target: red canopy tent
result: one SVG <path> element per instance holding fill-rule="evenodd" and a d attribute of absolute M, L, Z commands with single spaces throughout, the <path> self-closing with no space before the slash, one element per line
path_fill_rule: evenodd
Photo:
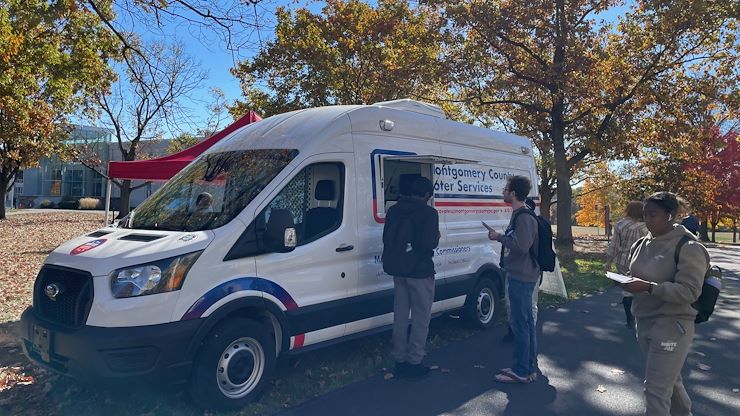
<path fill-rule="evenodd" d="M 108 178 L 106 202 L 106 224 L 110 205 L 112 179 L 123 179 L 157 181 L 167 181 L 197 157 L 223 138 L 240 128 L 254 122 L 261 120 L 260 116 L 253 111 L 249 112 L 224 129 L 200 143 L 176 153 L 162 157 L 148 160 L 124 161 L 111 161 L 108 165 Z"/>
<path fill-rule="evenodd" d="M 262 120 L 255 112 L 251 111 L 226 128 L 200 143 L 176 153 L 158 158 L 146 160 L 126 161 L 111 161 L 108 165 L 108 175 L 110 179 L 133 179 L 153 181 L 167 181 L 198 156 L 219 141 L 231 133 L 248 124 Z"/>

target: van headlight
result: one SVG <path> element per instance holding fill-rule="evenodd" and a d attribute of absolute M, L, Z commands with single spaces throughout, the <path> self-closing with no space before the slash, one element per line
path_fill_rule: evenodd
<path fill-rule="evenodd" d="M 180 290 L 188 272 L 203 251 L 200 251 L 179 256 L 165 259 L 154 262 L 118 269 L 109 274 L 112 294 L 116 298 L 122 298 L 147 295 Z"/>

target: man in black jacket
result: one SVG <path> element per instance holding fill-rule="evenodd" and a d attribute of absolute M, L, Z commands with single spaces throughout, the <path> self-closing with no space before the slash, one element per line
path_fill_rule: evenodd
<path fill-rule="evenodd" d="M 386 214 L 383 237 L 384 249 L 384 270 L 390 271 L 394 278 L 394 319 L 392 340 L 393 344 L 392 355 L 396 362 L 394 374 L 398 377 L 410 379 L 418 379 L 427 376 L 430 369 L 421 363 L 424 357 L 435 287 L 433 255 L 440 239 L 438 214 L 436 210 L 426 204 L 433 194 L 433 186 L 430 180 L 420 176 L 410 184 L 407 195 L 402 195 L 398 203 L 391 207 Z M 399 229 L 410 230 L 407 242 L 396 241 L 399 237 Z M 393 270 L 410 270 L 402 275 L 398 275 Z M 390 252 L 397 249 L 400 242 L 401 254 Z M 409 312 L 411 316 L 411 330 L 408 331 Z M 405 264 L 390 264 L 402 261 Z M 414 267 L 406 268 L 410 262 Z"/>

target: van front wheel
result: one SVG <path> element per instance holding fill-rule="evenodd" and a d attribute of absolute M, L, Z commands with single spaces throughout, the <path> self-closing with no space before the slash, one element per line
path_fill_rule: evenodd
<path fill-rule="evenodd" d="M 194 362 L 189 387 L 189 392 L 195 404 L 207 409 L 228 410 L 238 409 L 255 400 L 265 388 L 274 370 L 276 361 L 274 339 L 264 325 L 251 319 L 241 318 L 232 318 L 216 327 L 206 338 Z"/>
<path fill-rule="evenodd" d="M 498 297 L 497 290 L 493 281 L 488 278 L 481 278 L 478 282 L 473 291 L 468 296 L 465 306 L 465 314 L 470 322 L 476 327 L 483 329 L 490 328 L 495 322 L 496 312 Z"/>

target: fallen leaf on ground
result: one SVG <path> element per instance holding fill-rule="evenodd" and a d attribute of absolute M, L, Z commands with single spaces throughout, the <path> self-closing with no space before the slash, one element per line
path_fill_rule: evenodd
<path fill-rule="evenodd" d="M 394 376 L 392 373 L 386 373 L 383 378 L 386 380 L 389 380 L 395 377 Z"/>
<path fill-rule="evenodd" d="M 733 388 L 732 391 L 734 393 L 740 393 L 740 389 L 736 388 Z"/>
<path fill-rule="evenodd" d="M 446 368 L 441 368 L 440 371 L 442 373 L 450 373 L 450 370 Z"/>
<path fill-rule="evenodd" d="M 615 307 L 620 304 L 618 303 L 611 303 L 610 306 Z"/>
<path fill-rule="evenodd" d="M 698 363 L 698 368 L 704 371 L 708 371 L 711 370 L 712 367 L 711 366 L 706 364 L 700 363 L 699 365 Z"/>
<path fill-rule="evenodd" d="M 717 338 L 713 337 L 709 339 L 711 340 L 709 341 L 717 341 Z"/>
<path fill-rule="evenodd" d="M 580 310 L 580 312 L 586 314 L 590 313 L 590 311 L 586 310 Z"/>
<path fill-rule="evenodd" d="M 439 366 L 437 365 L 432 365 L 431 367 L 430 365 L 430 370 L 435 370 L 439 369 Z"/>
<path fill-rule="evenodd" d="M 707 355 L 706 354 L 702 352 L 696 351 L 695 354 L 703 357 Z"/>
<path fill-rule="evenodd" d="M 621 375 L 625 374 L 625 372 L 624 370 L 616 369 L 611 369 L 610 372 L 611 374 L 616 375 Z"/>
<path fill-rule="evenodd" d="M 602 393 L 604 393 L 608 390 L 602 385 L 598 385 L 598 387 L 596 389 L 597 392 Z"/>
<path fill-rule="evenodd" d="M 12 389 L 15 385 L 32 385 L 35 381 L 33 377 L 24 373 L 22 367 L 0 367 L 0 392 Z"/>
<path fill-rule="evenodd" d="M 473 366 L 475 367 L 473 368 L 478 368 L 483 369 L 486 367 L 483 365 L 477 364 Z"/>

